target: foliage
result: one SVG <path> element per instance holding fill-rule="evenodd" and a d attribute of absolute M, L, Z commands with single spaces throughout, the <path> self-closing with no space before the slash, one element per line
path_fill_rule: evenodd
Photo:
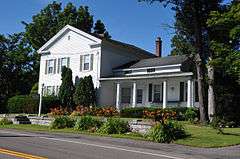
<path fill-rule="evenodd" d="M 26 95 L 17 95 L 19 96 L 15 96 L 11 98 L 9 98 L 7 106 L 7 109 L 9 113 L 37 113 L 38 109 L 38 99 L 35 99 L 30 96 Z"/>
<path fill-rule="evenodd" d="M 102 123 L 99 119 L 91 117 L 92 116 L 83 116 L 79 118 L 78 118 L 75 124 L 75 125 L 74 129 L 77 130 L 83 131 L 84 130 L 90 130 L 91 132 L 95 132 L 102 124 Z"/>
<path fill-rule="evenodd" d="M 125 108 L 120 111 L 120 115 L 121 117 L 130 118 L 143 118 L 144 114 L 144 110 L 148 108 L 142 107 L 137 107 L 135 108 Z"/>
<path fill-rule="evenodd" d="M 106 30 L 105 26 L 102 22 L 101 20 L 97 20 L 93 29 L 94 29 L 94 33 L 99 35 L 103 35 L 104 38 L 110 39 L 111 37 L 107 31 Z"/>
<path fill-rule="evenodd" d="M 198 116 L 197 112 L 196 114 L 196 109 L 192 108 L 188 108 L 185 113 L 185 120 L 189 120 L 187 121 L 193 122 Z"/>
<path fill-rule="evenodd" d="M 0 125 L 8 125 L 13 124 L 13 122 L 7 118 L 5 117 L 1 119 L 0 120 Z"/>
<path fill-rule="evenodd" d="M 115 107 L 101 107 L 99 108 L 93 108 L 93 114 L 97 116 L 101 116 L 108 117 L 118 116 L 119 114 Z"/>
<path fill-rule="evenodd" d="M 55 108 L 60 107 L 60 102 L 58 98 L 59 97 L 53 96 L 44 96 L 42 99 L 42 113 L 50 113 L 48 112 L 52 110 L 49 110 Z"/>
<path fill-rule="evenodd" d="M 146 138 L 150 139 L 152 141 L 163 143 L 169 143 L 175 140 L 183 138 L 186 136 L 186 133 L 183 127 L 180 123 L 174 121 L 166 120 L 165 122 L 161 123 L 157 123 L 154 127 L 150 129 L 146 136 Z"/>
<path fill-rule="evenodd" d="M 35 70 L 33 70 L 32 61 L 33 59 L 31 46 L 30 46 L 27 41 L 25 37 L 24 39 L 23 33 L 17 33 L 19 34 L 7 35 L 9 36 L 0 35 L 0 89 L 0 112 L 2 113 L 6 111 L 5 106 L 9 97 L 11 97 L 15 95 L 24 94 L 28 94 L 31 89 L 33 83 L 35 83 L 38 79 L 34 73 Z"/>
<path fill-rule="evenodd" d="M 144 113 L 144 117 L 147 118 L 155 119 L 155 121 L 158 121 L 162 123 L 166 120 L 172 119 L 170 120 L 176 119 L 176 112 L 171 110 L 163 109 L 156 109 L 154 110 L 145 110 Z"/>
<path fill-rule="evenodd" d="M 223 129 L 225 126 L 225 121 L 224 120 L 219 118 L 220 117 L 214 116 L 213 119 L 210 124 L 212 127 L 213 128 L 218 131 L 216 132 L 219 134 L 223 134 Z"/>
<path fill-rule="evenodd" d="M 67 108 L 57 107 L 53 108 L 50 108 L 50 113 L 48 113 L 49 116 L 53 116 L 53 117 L 57 116 L 68 115 L 69 113 L 67 110 Z"/>
<path fill-rule="evenodd" d="M 38 82 L 34 84 L 31 89 L 30 94 L 31 95 L 38 95 Z"/>
<path fill-rule="evenodd" d="M 123 134 L 130 131 L 130 128 L 127 122 L 123 120 L 122 120 L 119 118 L 108 118 L 106 122 L 102 125 L 102 128 L 101 126 L 99 130 L 98 128 L 98 132 L 104 134 Z"/>
<path fill-rule="evenodd" d="M 74 127 L 74 125 L 75 121 L 71 118 L 67 116 L 58 116 L 58 118 L 57 116 L 51 124 L 50 127 L 52 129 L 57 129 L 70 128 Z"/>
<path fill-rule="evenodd" d="M 68 108 L 68 109 L 72 108 L 73 104 L 73 98 L 74 88 L 72 78 L 72 70 L 70 68 L 64 67 L 63 66 L 61 77 L 62 77 L 62 81 L 61 85 L 59 89 L 59 93 L 58 95 L 61 105 Z"/>
<path fill-rule="evenodd" d="M 93 112 L 91 108 L 82 106 L 77 106 L 73 112 L 72 111 L 71 116 L 80 116 L 93 115 Z"/>
<path fill-rule="evenodd" d="M 87 106 L 94 105 L 96 101 L 96 98 L 94 86 L 91 75 L 89 76 L 87 76 L 79 80 L 78 84 L 77 84 L 75 93 L 74 94 L 74 101 L 76 105 L 80 105 Z"/>

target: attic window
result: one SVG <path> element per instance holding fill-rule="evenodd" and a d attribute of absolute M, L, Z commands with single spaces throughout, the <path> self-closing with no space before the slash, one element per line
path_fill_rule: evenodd
<path fill-rule="evenodd" d="M 70 34 L 68 37 L 68 40 L 70 40 L 71 36 L 70 38 Z"/>
<path fill-rule="evenodd" d="M 155 68 L 150 68 L 152 69 L 147 69 L 147 72 L 155 72 Z"/>

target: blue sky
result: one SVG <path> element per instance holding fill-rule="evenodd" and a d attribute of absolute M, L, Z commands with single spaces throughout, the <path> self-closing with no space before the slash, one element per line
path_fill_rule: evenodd
<path fill-rule="evenodd" d="M 71 0 L 62 0 L 63 7 L 69 2 L 71 2 L 77 6 L 84 5 L 89 6 L 90 12 L 94 15 L 94 19 L 101 19 L 105 24 L 107 28 L 113 39 L 133 44 L 147 50 L 151 52 L 155 52 L 155 40 L 157 36 L 161 37 L 163 41 L 163 55 L 165 56 L 169 54 L 171 50 L 171 39 L 174 34 L 174 30 L 168 28 L 166 25 L 172 25 L 174 22 L 174 12 L 167 8 L 162 7 L 159 3 L 155 3 L 151 5 L 143 2 L 138 2 L 138 0 Z M 0 34 L 5 34 L 5 35 L 14 33 L 24 31 L 24 27 L 21 23 L 21 21 L 31 22 L 32 16 L 40 11 L 44 7 L 48 4 L 52 2 L 51 0 L 7 0 L 1 1 L 0 10 L 0 17 L 1 21 L 0 28 Z"/>

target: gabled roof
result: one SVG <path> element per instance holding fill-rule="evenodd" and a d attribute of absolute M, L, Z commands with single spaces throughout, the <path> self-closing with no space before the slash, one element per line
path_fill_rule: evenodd
<path fill-rule="evenodd" d="M 187 56 L 183 55 L 175 56 L 159 57 L 153 58 L 143 59 L 139 61 L 133 61 L 129 63 L 125 64 L 114 69 L 114 70 L 121 69 L 132 69 L 139 68 L 152 67 L 163 66 L 170 65 L 181 64 L 187 60 L 188 58 Z"/>
<path fill-rule="evenodd" d="M 59 39 L 66 33 L 71 30 L 71 31 L 75 32 L 92 41 L 93 45 L 96 44 L 101 43 L 102 40 L 92 35 L 78 29 L 72 26 L 68 25 L 67 25 L 63 28 L 54 36 L 40 48 L 37 52 L 40 53 L 44 52 L 44 51 L 50 47 Z"/>
<path fill-rule="evenodd" d="M 69 25 L 67 25 L 63 28 L 54 36 L 46 43 L 36 52 L 41 53 L 43 52 L 49 48 L 59 39 L 66 33 L 70 30 L 75 32 L 83 36 L 88 39 L 89 39 L 93 42 L 92 45 L 102 43 L 100 42 L 104 42 L 112 44 L 112 45 L 124 48 L 130 50 L 136 54 L 143 55 L 144 55 L 145 58 L 153 57 L 157 57 L 155 55 L 147 51 L 133 45 L 125 43 L 115 40 L 111 39 L 107 39 L 103 37 L 96 34 L 90 33 L 90 34 L 83 31 L 81 31 L 81 30 Z"/>

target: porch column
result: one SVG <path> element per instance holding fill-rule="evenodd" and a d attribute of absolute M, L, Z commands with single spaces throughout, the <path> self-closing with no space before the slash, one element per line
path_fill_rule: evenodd
<path fill-rule="evenodd" d="M 166 79 L 163 83 L 163 108 L 166 108 L 167 104 L 167 83 Z"/>
<path fill-rule="evenodd" d="M 116 108 L 119 112 L 120 110 L 120 92 L 121 94 L 120 89 L 120 83 L 117 83 L 117 87 L 116 98 Z"/>
<path fill-rule="evenodd" d="M 136 107 L 136 93 L 137 89 L 136 86 L 136 82 L 134 82 L 133 85 L 132 98 L 132 106 L 133 108 Z"/>
<path fill-rule="evenodd" d="M 192 81 L 190 78 L 187 82 L 187 107 L 192 107 Z"/>

